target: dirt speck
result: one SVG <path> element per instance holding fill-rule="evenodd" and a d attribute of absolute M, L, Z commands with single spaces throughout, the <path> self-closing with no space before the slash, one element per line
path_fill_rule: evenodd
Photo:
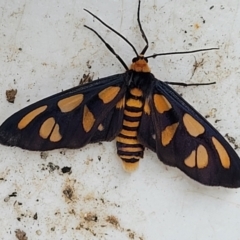
<path fill-rule="evenodd" d="M 16 94 L 17 94 L 17 89 L 12 89 L 10 90 L 6 90 L 6 98 L 8 102 L 13 103 L 14 103 Z"/>
<path fill-rule="evenodd" d="M 47 159 L 48 155 L 48 152 L 41 152 L 40 155 L 41 159 L 45 159 L 43 160 Z"/>
<path fill-rule="evenodd" d="M 84 220 L 89 222 L 92 221 L 97 222 L 98 219 L 97 214 L 89 212 L 90 213 L 86 213 L 84 216 Z"/>
<path fill-rule="evenodd" d="M 71 200 L 72 200 L 73 194 L 73 190 L 71 186 L 66 186 L 64 190 L 63 189 L 63 193 L 66 199 Z"/>
<path fill-rule="evenodd" d="M 15 235 L 18 240 L 28 240 L 28 238 L 25 232 L 19 229 L 15 230 Z"/>
<path fill-rule="evenodd" d="M 106 221 L 107 222 L 111 224 L 116 227 L 116 228 L 120 226 L 119 222 L 117 218 L 115 216 L 111 215 L 112 216 L 107 216 Z"/>
<path fill-rule="evenodd" d="M 90 75 L 90 73 L 86 74 L 83 74 L 83 76 L 80 81 L 79 84 L 80 85 L 86 84 L 87 83 L 92 82 L 93 78 L 93 75 Z"/>

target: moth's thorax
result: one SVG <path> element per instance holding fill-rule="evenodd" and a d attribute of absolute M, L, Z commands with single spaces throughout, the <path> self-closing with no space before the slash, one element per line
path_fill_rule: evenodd
<path fill-rule="evenodd" d="M 140 56 L 138 57 L 133 59 L 132 63 L 130 67 L 130 71 L 131 70 L 138 72 L 151 72 L 151 70 L 149 66 L 148 65 L 147 59 L 142 56 Z"/>

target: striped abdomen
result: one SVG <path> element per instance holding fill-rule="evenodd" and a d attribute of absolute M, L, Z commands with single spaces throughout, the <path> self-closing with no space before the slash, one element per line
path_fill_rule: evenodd
<path fill-rule="evenodd" d="M 117 141 L 117 152 L 119 156 L 123 162 L 123 166 L 126 171 L 131 171 L 135 170 L 138 166 L 139 159 L 143 157 L 144 147 L 138 142 L 137 137 L 138 128 L 140 123 L 141 118 L 143 109 L 143 95 L 142 90 L 136 88 L 131 89 L 125 104 L 123 122 L 122 130 L 116 139 Z"/>

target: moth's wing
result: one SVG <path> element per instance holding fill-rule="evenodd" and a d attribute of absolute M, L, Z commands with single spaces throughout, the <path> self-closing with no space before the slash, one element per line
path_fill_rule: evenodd
<path fill-rule="evenodd" d="M 101 141 L 109 141 L 115 138 L 121 128 L 123 113 L 123 106 L 122 102 L 126 91 L 126 80 L 127 74 L 124 73 L 100 79 L 84 85 L 75 87 L 44 99 L 37 102 L 19 111 L 8 118 L 0 127 L 0 143 L 5 145 L 16 146 L 30 150 L 47 150 L 59 148 L 79 148 L 89 143 Z"/>
<path fill-rule="evenodd" d="M 238 156 L 227 141 L 223 137 L 213 126 L 171 88 L 166 84 L 158 80 L 153 78 L 151 89 L 146 97 L 145 110 L 142 117 L 139 132 L 139 140 L 145 146 L 156 152 L 160 160 L 169 165 L 177 167 L 184 172 L 190 177 L 203 184 L 213 186 L 240 187 L 240 160 Z"/>

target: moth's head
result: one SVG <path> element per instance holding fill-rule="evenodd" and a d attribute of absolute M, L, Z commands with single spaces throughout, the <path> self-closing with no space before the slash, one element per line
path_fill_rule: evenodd
<path fill-rule="evenodd" d="M 132 63 L 130 67 L 130 71 L 131 70 L 138 72 L 149 72 L 151 71 L 149 65 L 148 67 L 148 62 L 147 58 L 146 58 L 142 55 L 140 55 L 132 59 Z"/>

